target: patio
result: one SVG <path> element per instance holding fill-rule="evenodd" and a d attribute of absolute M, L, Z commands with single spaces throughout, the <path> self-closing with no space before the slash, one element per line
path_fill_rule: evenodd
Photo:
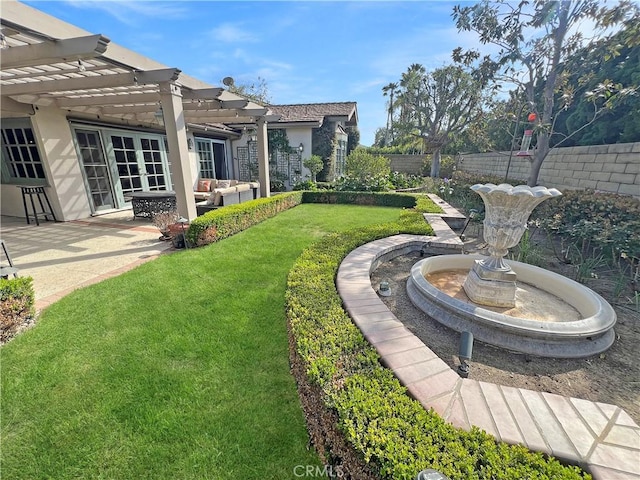
<path fill-rule="evenodd" d="M 19 276 L 29 276 L 33 278 L 37 311 L 39 311 L 74 290 L 120 274 L 156 257 L 171 248 L 171 242 L 160 241 L 158 229 L 147 219 L 134 219 L 131 210 L 118 212 L 69 222 L 41 222 L 39 226 L 26 224 L 25 219 L 5 216 L 0 217 L 1 234 L 14 264 L 19 270 Z"/>

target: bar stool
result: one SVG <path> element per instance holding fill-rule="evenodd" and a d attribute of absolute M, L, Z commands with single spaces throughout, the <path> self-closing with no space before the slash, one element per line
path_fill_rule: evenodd
<path fill-rule="evenodd" d="M 52 216 L 53 221 L 57 221 L 51 205 L 43 186 L 18 186 L 21 190 L 27 224 L 30 224 L 30 217 L 33 216 L 37 225 L 39 226 L 38 214 L 44 216 L 45 220 L 49 221 L 49 216 Z M 40 208 L 39 212 L 36 208 L 33 196 L 36 195 Z M 31 206 L 32 212 L 30 215 L 26 198 L 28 194 Z M 46 210 L 43 202 L 42 196 L 43 196 L 49 210 Z"/>
<path fill-rule="evenodd" d="M 4 240 L 0 240 L 0 244 L 4 255 L 9 266 L 0 265 L 0 278 L 8 279 L 9 275 L 13 275 L 16 279 L 18 277 L 18 273 L 19 269 L 14 266 L 5 243 Z"/>

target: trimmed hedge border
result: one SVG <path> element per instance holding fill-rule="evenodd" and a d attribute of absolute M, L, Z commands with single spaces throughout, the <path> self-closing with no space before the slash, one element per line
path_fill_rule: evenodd
<path fill-rule="evenodd" d="M 350 192 L 326 192 L 294 191 L 212 210 L 192 221 L 186 233 L 187 241 L 193 246 L 203 246 L 231 236 L 283 211 L 303 203 L 348 204 L 378 206 L 413 209 L 413 215 L 421 217 L 421 213 L 442 213 L 442 209 L 423 195 L 388 193 Z M 407 225 L 413 221 L 408 221 L 405 216 L 404 222 Z"/>
<path fill-rule="evenodd" d="M 344 478 L 371 479 L 414 479 L 418 472 L 426 468 L 438 469 L 452 480 L 483 479 L 504 480 L 539 479 L 590 479 L 590 475 L 577 467 L 563 465 L 557 459 L 533 452 L 522 446 L 498 442 L 490 435 L 474 426 L 469 432 L 454 427 L 410 397 L 392 372 L 380 364 L 377 352 L 365 339 L 344 310 L 335 286 L 335 279 L 340 263 L 349 252 L 365 243 L 399 233 L 408 233 L 400 225 L 392 224 L 327 236 L 305 251 L 296 262 L 289 275 L 286 297 L 286 307 L 290 339 L 292 371 L 296 379 L 312 442 L 324 461 L 339 468 Z"/>

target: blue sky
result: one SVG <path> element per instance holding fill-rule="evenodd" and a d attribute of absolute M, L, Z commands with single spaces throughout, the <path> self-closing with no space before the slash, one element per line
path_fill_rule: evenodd
<path fill-rule="evenodd" d="M 466 47 L 477 46 L 477 38 L 473 34 L 457 32 L 451 15 L 454 5 L 466 3 L 434 0 L 418 1 L 305 1 L 287 2 L 265 1 L 175 1 L 171 2 L 120 0 L 102 2 L 82 0 L 30 1 L 25 3 L 93 33 L 101 33 L 116 43 L 214 85 L 221 85 L 222 77 L 231 76 L 240 84 L 254 84 L 260 76 L 266 81 L 272 104 L 357 101 L 362 145 L 372 145 L 376 128 L 385 127 L 387 98 L 382 95 L 382 86 L 398 79 L 411 63 L 420 63 L 429 70 L 451 63 L 451 51 L 458 46 Z"/>

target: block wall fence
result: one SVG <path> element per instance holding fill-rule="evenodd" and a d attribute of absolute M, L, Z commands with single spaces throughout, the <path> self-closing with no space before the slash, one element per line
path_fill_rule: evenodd
<path fill-rule="evenodd" d="M 552 149 L 542 165 L 538 181 L 540 185 L 561 189 L 591 189 L 633 196 L 640 198 L 640 142 L 632 143 L 558 148 Z M 461 154 L 457 162 L 457 169 L 467 172 L 504 177 L 509 159 L 509 151 L 474 154 Z M 424 156 L 416 155 L 387 155 L 391 160 L 391 169 L 411 173 L 420 173 Z M 530 163 L 526 157 L 517 157 L 514 152 L 509 170 L 509 179 L 527 181 L 530 169 Z"/>

